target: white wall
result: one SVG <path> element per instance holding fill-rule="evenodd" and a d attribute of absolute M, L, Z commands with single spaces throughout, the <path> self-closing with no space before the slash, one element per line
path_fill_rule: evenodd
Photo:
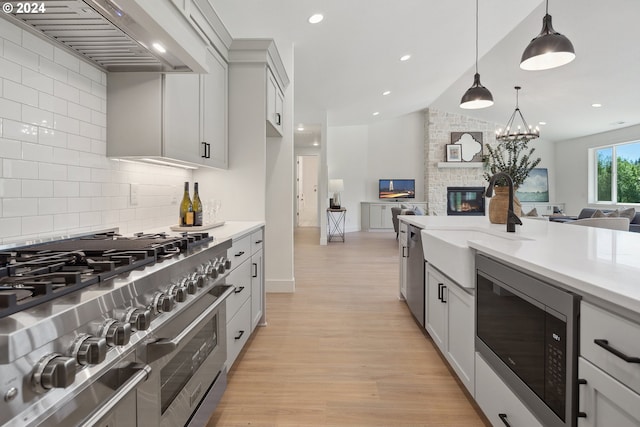
<path fill-rule="evenodd" d="M 347 232 L 360 230 L 360 201 L 378 201 L 378 180 L 386 178 L 416 179 L 416 201 L 424 201 L 424 169 L 423 165 L 424 129 L 423 113 L 419 112 L 392 119 L 381 121 L 372 125 L 333 127 L 328 127 L 327 144 L 327 159 L 329 179 L 340 178 L 344 180 L 345 191 L 341 195 L 341 204 L 347 208 L 346 227 Z"/>
<path fill-rule="evenodd" d="M 557 176 L 557 200 L 565 203 L 566 214 L 577 215 L 583 207 L 588 206 L 588 152 L 589 148 L 612 144 L 636 141 L 640 140 L 640 124 L 616 130 L 559 142 L 555 146 L 555 152 Z M 604 208 L 609 206 L 598 205 Z"/>
<path fill-rule="evenodd" d="M 124 234 L 177 223 L 178 211 L 177 199 L 181 196 L 183 181 L 192 181 L 192 174 L 187 170 L 114 161 L 106 157 L 106 73 L 6 20 L 0 20 L 0 243 L 18 242 L 37 237 L 67 234 L 116 227 Z M 133 204 L 129 195 L 131 183 L 137 184 L 137 204 Z"/>

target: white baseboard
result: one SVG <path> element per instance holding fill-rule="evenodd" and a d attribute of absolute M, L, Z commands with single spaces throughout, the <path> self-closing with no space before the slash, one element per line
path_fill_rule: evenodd
<path fill-rule="evenodd" d="M 290 280 L 265 280 L 265 289 L 267 293 L 295 293 L 295 280 L 294 279 Z"/>

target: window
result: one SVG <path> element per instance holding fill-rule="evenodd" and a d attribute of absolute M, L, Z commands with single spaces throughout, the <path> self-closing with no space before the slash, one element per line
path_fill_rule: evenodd
<path fill-rule="evenodd" d="M 596 202 L 623 203 L 640 203 L 640 142 L 634 142 L 599 148 L 595 149 L 595 168 Z"/>

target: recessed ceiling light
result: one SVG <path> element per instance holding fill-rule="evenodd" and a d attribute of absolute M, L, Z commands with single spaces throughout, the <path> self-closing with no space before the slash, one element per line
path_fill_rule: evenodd
<path fill-rule="evenodd" d="M 153 43 L 152 45 L 155 50 L 161 53 L 165 53 L 166 51 L 166 49 L 159 43 Z"/>
<path fill-rule="evenodd" d="M 299 131 L 303 131 L 305 130 L 304 126 L 300 125 L 302 126 L 300 126 L 296 129 Z"/>
<path fill-rule="evenodd" d="M 373 116 L 376 116 L 380 114 L 379 112 L 375 112 L 374 111 Z"/>
<path fill-rule="evenodd" d="M 594 103 L 593 102 L 592 107 L 597 108 L 602 107 L 602 104 L 598 103 Z"/>
<path fill-rule="evenodd" d="M 545 125 L 548 123 L 544 121 L 540 121 L 539 124 L 540 125 Z"/>
<path fill-rule="evenodd" d="M 392 92 L 388 90 L 386 91 L 385 91 L 381 94 L 385 96 L 390 94 Z"/>
<path fill-rule="evenodd" d="M 319 143 L 317 142 L 315 142 L 311 145 L 315 146 L 319 146 Z"/>
<path fill-rule="evenodd" d="M 411 55 L 410 54 L 406 54 L 401 57 L 400 56 L 400 61 L 406 61 L 410 59 L 411 57 Z"/>
<path fill-rule="evenodd" d="M 315 14 L 308 18 L 308 22 L 312 24 L 316 24 L 320 22 L 324 19 L 324 16 L 321 14 Z"/>

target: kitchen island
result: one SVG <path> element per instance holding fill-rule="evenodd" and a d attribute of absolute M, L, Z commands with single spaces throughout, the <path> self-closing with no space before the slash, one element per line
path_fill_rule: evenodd
<path fill-rule="evenodd" d="M 507 417 L 510 425 L 640 425 L 640 365 L 634 362 L 640 354 L 640 264 L 638 255 L 640 236 L 635 233 L 569 225 L 524 218 L 523 225 L 516 228 L 516 233 L 507 233 L 505 225 L 490 224 L 486 217 L 434 217 L 402 216 L 401 223 L 421 228 L 425 262 L 425 328 L 460 379 L 494 425 L 502 426 Z M 575 296 L 580 300 L 573 333 L 580 347 L 562 354 L 566 359 L 567 393 L 579 393 L 579 403 L 570 411 L 566 421 L 551 421 L 542 414 L 538 404 L 528 399 L 508 377 L 493 366 L 477 350 L 483 345 L 476 333 L 478 322 L 478 290 L 476 286 L 476 262 L 480 254 L 517 272 Z"/>

